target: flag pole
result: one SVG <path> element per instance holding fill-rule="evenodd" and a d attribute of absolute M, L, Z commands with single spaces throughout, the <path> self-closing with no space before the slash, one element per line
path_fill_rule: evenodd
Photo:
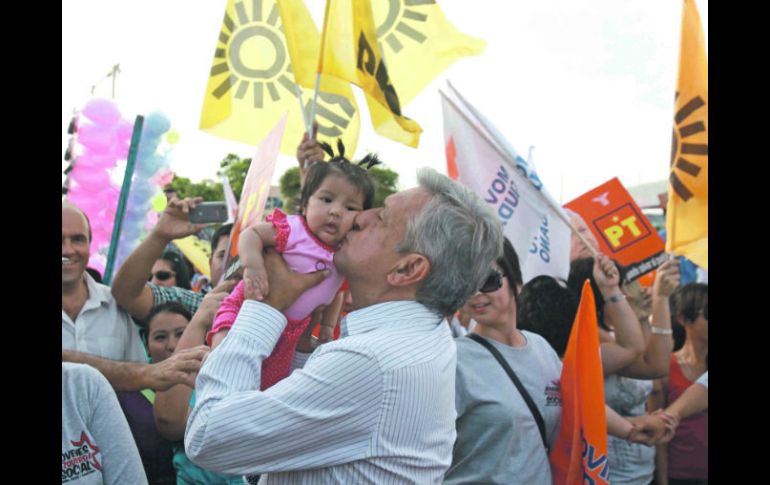
<path fill-rule="evenodd" d="M 141 140 L 144 118 L 142 115 L 137 115 L 135 122 L 128 154 L 126 167 L 113 227 L 106 265 L 103 277 L 104 283 L 109 286 L 111 283 L 114 263 L 117 256 L 118 245 L 128 199 L 132 182 L 132 178 L 138 154 L 138 147 Z"/>
<path fill-rule="evenodd" d="M 323 29 L 321 35 L 321 43 L 318 56 L 317 68 L 314 93 L 313 100 L 311 105 L 310 120 L 310 125 L 309 136 L 312 136 L 312 125 L 315 120 L 318 93 L 319 91 L 320 77 L 323 70 L 323 64 L 326 40 L 327 28 L 329 18 L 330 2 L 327 0 L 325 6 L 324 12 Z"/>
<path fill-rule="evenodd" d="M 674 205 L 672 202 L 675 195 L 669 181 L 668 196 L 666 203 L 666 224 L 667 228 L 666 239 L 666 251 L 669 255 L 669 259 L 674 259 L 676 258 L 673 246 L 674 236 L 675 238 L 676 218 L 673 213 Z M 670 219 L 670 234 L 668 229 Z M 673 164 L 672 169 L 673 171 Z"/>
<path fill-rule="evenodd" d="M 505 160 L 510 164 L 515 166 L 515 162 L 509 154 L 499 146 L 498 142 L 492 138 L 478 127 L 476 123 L 469 119 L 466 114 L 462 111 L 452 99 L 439 89 L 439 92 L 444 99 L 448 101 L 473 129 L 483 138 L 488 141 L 494 150 Z M 591 252 L 595 258 L 598 258 L 599 253 L 575 227 L 563 213 L 559 207 L 555 207 L 553 203 L 539 191 L 534 189 L 530 184 L 525 184 L 531 192 L 533 189 L 537 195 L 555 215 L 567 225 L 571 230 Z M 462 99 L 462 98 L 450 84 L 450 88 Z M 484 123 L 479 120 L 482 125 Z"/>
<path fill-rule="evenodd" d="M 308 116 L 304 107 L 302 97 L 302 93 L 298 83 L 295 82 L 294 87 L 295 85 L 295 90 L 299 103 L 301 112 L 303 117 L 303 122 L 309 138 L 311 134 L 311 126 L 308 120 Z"/>
<path fill-rule="evenodd" d="M 314 95 L 311 107 L 310 120 L 310 125 L 311 127 L 309 131 L 309 137 L 311 134 L 312 128 L 312 124 L 315 120 L 316 109 L 318 93 L 319 93 L 320 76 L 320 72 L 318 72 L 316 77 Z"/>
<path fill-rule="evenodd" d="M 309 140 L 312 136 L 312 122 L 308 121 L 308 116 L 305 110 L 302 99 L 302 93 L 298 83 L 295 82 L 295 87 L 296 93 L 300 106 L 300 110 L 302 113 L 303 118 L 303 122 L 305 126 L 306 133 Z M 300 161 L 300 170 L 304 170 L 308 165 L 309 160 L 305 159 L 305 160 Z"/>

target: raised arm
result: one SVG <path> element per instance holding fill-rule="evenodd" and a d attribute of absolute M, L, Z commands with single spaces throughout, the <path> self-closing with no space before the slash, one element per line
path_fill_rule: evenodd
<path fill-rule="evenodd" d="M 193 388 L 185 384 L 178 384 L 165 391 L 156 393 L 153 411 L 157 429 L 162 436 L 171 441 L 177 441 L 183 439 L 186 424 L 189 413 L 189 403 Z M 199 308 L 186 328 L 176 347 L 175 353 L 202 345 L 205 341 L 206 333 L 211 325 L 216 310 L 231 289 L 235 285 L 235 281 L 230 280 L 224 282 L 216 287 L 205 296 Z"/>
<path fill-rule="evenodd" d="M 202 201 L 201 197 L 196 198 L 176 199 L 171 199 L 156 225 L 150 233 L 126 259 L 117 273 L 112 283 L 111 292 L 118 304 L 136 318 L 142 320 L 146 318 L 154 304 L 152 292 L 146 282 L 154 263 L 162 254 L 167 244 L 173 240 L 195 234 L 206 226 L 205 224 L 191 224 L 188 219 L 189 210 Z"/>
<path fill-rule="evenodd" d="M 619 286 L 620 276 L 612 261 L 601 253 L 595 260 L 593 276 L 604 300 L 604 315 L 612 323 L 614 331 L 614 342 L 601 342 L 601 356 L 604 375 L 609 375 L 627 366 L 640 356 L 644 350 L 644 344 L 642 331 L 638 321 L 630 305 L 621 291 Z"/>
<path fill-rule="evenodd" d="M 144 389 L 165 390 L 176 384 L 183 383 L 190 386 L 194 385 L 195 377 L 201 365 L 201 360 L 208 350 L 204 345 L 177 353 L 162 362 L 155 364 L 132 362 L 115 361 L 88 354 L 74 351 L 62 350 L 62 361 L 87 364 L 99 370 L 107 379 L 116 391 L 135 391 Z"/>
<path fill-rule="evenodd" d="M 318 123 L 313 123 L 313 134 L 312 139 L 308 137 L 307 133 L 304 133 L 302 140 L 298 146 L 297 151 L 297 159 L 300 169 L 300 187 L 303 187 L 308 170 L 311 164 L 320 161 L 324 160 L 325 153 L 318 143 L 316 139 L 318 128 Z"/>
<path fill-rule="evenodd" d="M 680 278 L 678 261 L 669 259 L 658 268 L 655 281 L 653 285 L 651 325 L 650 333 L 645 332 L 646 348 L 640 357 L 627 367 L 618 371 L 619 375 L 640 379 L 656 379 L 668 375 L 671 354 L 673 347 L 669 298 L 679 285 Z"/>

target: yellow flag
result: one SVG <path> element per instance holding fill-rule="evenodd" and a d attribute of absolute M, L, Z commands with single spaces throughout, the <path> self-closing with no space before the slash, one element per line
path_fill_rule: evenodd
<path fill-rule="evenodd" d="M 296 81 L 302 86 L 309 88 L 314 87 L 315 74 L 320 46 L 320 35 L 316 26 L 305 5 L 304 0 L 276 0 L 280 15 L 286 40 L 287 49 Z"/>
<path fill-rule="evenodd" d="M 666 251 L 687 257 L 699 266 L 708 270 L 708 63 L 701 24 L 694 0 L 684 0 L 678 88 L 676 97 L 671 162 L 671 169 L 666 221 L 667 233 Z"/>
<path fill-rule="evenodd" d="M 327 0 L 318 68 L 318 72 L 358 85 L 366 94 L 373 126 L 376 132 L 381 135 L 413 147 L 417 147 L 422 129 L 416 122 L 403 116 L 401 112 L 401 103 L 389 75 L 378 44 L 370 0 Z"/>
<path fill-rule="evenodd" d="M 299 26 L 287 25 L 287 19 L 282 22 L 275 0 L 248 1 L 228 0 L 222 27 L 219 35 L 202 108 L 200 128 L 204 131 L 220 137 L 254 145 L 258 144 L 285 114 L 290 114 L 280 152 L 293 156 L 305 130 L 305 125 L 296 92 L 295 81 L 284 30 L 294 33 L 303 32 L 307 35 L 306 44 L 315 44 L 315 52 L 319 51 L 319 34 L 302 1 L 289 2 L 293 13 L 288 22 L 299 21 Z M 353 153 L 358 140 L 360 117 L 350 85 L 344 85 L 330 92 L 319 92 L 316 121 L 319 125 L 318 139 L 334 144 L 338 137 L 342 138 L 348 150 Z M 312 100 L 313 90 L 301 89 L 307 113 Z M 313 56 L 313 66 L 318 56 Z"/>
<path fill-rule="evenodd" d="M 449 22 L 434 0 L 372 0 L 372 7 L 377 29 L 376 34 L 386 60 L 392 83 L 398 87 L 399 98 L 404 106 L 409 102 L 438 75 L 461 57 L 480 54 L 486 46 L 484 41 L 461 33 Z"/>
<path fill-rule="evenodd" d="M 211 248 L 209 243 L 200 239 L 196 235 L 191 235 L 181 239 L 177 239 L 172 241 L 182 252 L 186 258 L 190 261 L 198 272 L 210 278 L 210 272 L 209 261 L 211 254 Z"/>

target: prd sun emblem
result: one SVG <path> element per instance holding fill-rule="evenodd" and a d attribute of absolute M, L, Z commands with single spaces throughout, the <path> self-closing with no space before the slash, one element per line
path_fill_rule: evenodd
<path fill-rule="evenodd" d="M 685 202 L 695 195 L 704 193 L 707 188 L 707 182 L 701 176 L 703 164 L 707 163 L 708 151 L 707 113 L 703 108 L 707 105 L 700 96 L 694 96 L 676 112 L 672 141 L 670 184 L 675 193 Z M 678 100 L 679 93 L 675 96 Z"/>
<path fill-rule="evenodd" d="M 387 11 L 384 22 L 377 27 L 376 37 L 381 44 L 384 40 L 389 48 L 396 54 L 403 49 L 403 42 L 408 38 L 410 42 L 423 43 L 427 38 L 420 30 L 421 24 L 427 21 L 427 15 L 409 7 L 418 7 L 422 5 L 435 5 L 435 0 L 387 0 Z M 371 8 L 381 10 L 384 2 L 374 2 Z"/>

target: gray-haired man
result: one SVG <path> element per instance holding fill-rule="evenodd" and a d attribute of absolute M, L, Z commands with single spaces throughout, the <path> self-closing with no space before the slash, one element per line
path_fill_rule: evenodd
<path fill-rule="evenodd" d="M 354 309 L 342 322 L 342 337 L 315 350 L 302 368 L 266 391 L 259 391 L 262 361 L 272 352 L 287 319 L 280 313 L 308 286 L 318 282 L 321 274 L 293 275 L 277 257 L 268 257 L 271 290 L 264 302 L 246 300 L 228 337 L 209 355 L 195 384 L 198 402 L 188 422 L 185 439 L 186 452 L 193 461 L 207 469 L 229 473 L 250 474 L 267 473 L 266 483 L 440 483 L 450 463 L 455 435 L 455 345 L 443 317 L 455 311 L 481 285 L 493 260 L 501 254 L 503 237 L 498 220 L 481 199 L 467 189 L 427 168 L 418 172 L 419 187 L 388 196 L 383 207 L 358 213 L 354 226 L 335 255 L 335 265 L 349 280 Z"/>

